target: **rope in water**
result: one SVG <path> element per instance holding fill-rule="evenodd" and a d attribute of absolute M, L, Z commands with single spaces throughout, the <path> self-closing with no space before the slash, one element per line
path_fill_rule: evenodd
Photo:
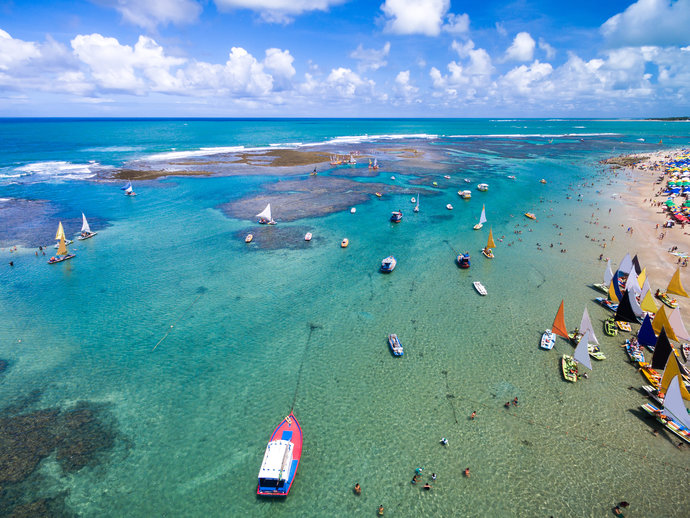
<path fill-rule="evenodd" d="M 322 326 L 317 324 L 309 323 L 310 329 L 301 361 L 298 373 L 298 377 L 294 394 L 293 401 L 291 407 L 291 413 L 293 412 L 297 397 L 302 377 L 303 368 L 307 354 L 309 349 L 310 343 L 314 330 L 323 328 Z"/>
<path fill-rule="evenodd" d="M 560 432 L 548 424 L 534 420 L 530 417 L 523 416 L 510 409 L 505 409 L 502 413 L 512 417 L 516 418 L 533 426 L 539 427 L 543 430 L 549 430 L 549 433 L 560 435 L 569 438 L 573 438 L 590 443 L 594 443 L 598 446 L 621 453 L 629 454 L 633 454 L 640 459 L 652 459 L 647 455 L 641 455 L 637 452 L 633 450 L 603 442 L 599 442 L 596 438 L 592 438 L 584 435 L 567 431 Z M 462 399 L 471 403 L 477 408 L 481 408 L 494 410 L 498 412 L 495 408 L 471 399 L 471 398 L 454 396 L 453 398 Z M 690 467 L 677 464 L 665 461 L 655 461 L 658 463 L 670 467 L 676 468 L 686 472 L 690 472 Z M 443 371 L 446 381 L 446 386 L 448 386 L 447 381 L 447 371 Z M 456 424 L 458 423 L 454 407 L 453 412 Z"/>
<path fill-rule="evenodd" d="M 183 311 L 175 322 L 171 324 L 168 330 L 165 334 L 156 344 L 152 350 L 153 353 L 156 349 L 168 336 L 171 333 L 175 326 L 186 314 L 202 296 L 203 292 L 198 295 L 190 305 Z"/>

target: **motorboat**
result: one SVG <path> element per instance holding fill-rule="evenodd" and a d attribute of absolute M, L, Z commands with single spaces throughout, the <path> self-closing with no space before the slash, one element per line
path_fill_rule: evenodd
<path fill-rule="evenodd" d="M 456 262 L 458 266 L 459 267 L 463 269 L 468 269 L 470 266 L 470 256 L 469 252 L 459 254 L 456 258 Z"/>
<path fill-rule="evenodd" d="M 396 334 L 388 334 L 388 340 L 389 346 L 394 356 L 403 356 L 404 352 L 403 348 Z"/>
<path fill-rule="evenodd" d="M 473 285 L 475 289 L 480 295 L 485 296 L 487 295 L 487 291 L 486 289 L 482 283 L 478 281 L 473 281 Z"/>
<path fill-rule="evenodd" d="M 544 349 L 549 350 L 553 348 L 555 344 L 555 335 L 551 329 L 546 329 L 542 335 L 540 343 L 540 347 Z"/>
<path fill-rule="evenodd" d="M 304 240 L 307 241 L 311 241 L 312 237 L 312 233 L 311 232 L 307 232 L 305 235 Z"/>
<path fill-rule="evenodd" d="M 258 480 L 257 494 L 265 496 L 287 496 L 293 483 L 301 457 L 302 447 L 302 430 L 292 411 L 278 426 L 274 431 L 267 445 L 259 473 Z"/>
<path fill-rule="evenodd" d="M 403 215 L 402 211 L 393 211 L 390 217 L 390 221 L 394 223 L 399 223 L 402 219 Z"/>
<path fill-rule="evenodd" d="M 461 190 L 463 191 L 458 191 L 458 195 L 463 199 L 471 199 L 471 191 L 469 190 Z"/>
<path fill-rule="evenodd" d="M 489 186 L 485 183 L 481 183 L 477 185 L 477 189 L 480 191 L 484 192 L 488 191 Z"/>
<path fill-rule="evenodd" d="M 349 243 L 349 239 L 348 238 L 344 238 L 341 242 L 341 248 L 345 248 L 348 247 Z"/>
<path fill-rule="evenodd" d="M 249 233 L 245 238 L 245 243 L 251 243 L 253 239 L 253 234 Z"/>
<path fill-rule="evenodd" d="M 453 208 L 452 203 L 451 205 L 450 203 L 446 205 L 446 208 L 449 210 L 453 210 Z"/>
<path fill-rule="evenodd" d="M 395 269 L 397 262 L 394 256 L 391 255 L 382 260 L 381 264 L 380 269 L 382 273 L 389 273 L 393 271 Z"/>

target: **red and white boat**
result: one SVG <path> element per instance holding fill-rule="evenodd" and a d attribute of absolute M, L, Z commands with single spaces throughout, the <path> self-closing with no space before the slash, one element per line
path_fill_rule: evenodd
<path fill-rule="evenodd" d="M 301 456 L 302 448 L 302 430 L 292 411 L 278 426 L 273 432 L 266 449 L 258 477 L 257 494 L 268 496 L 287 496 L 294 480 Z"/>

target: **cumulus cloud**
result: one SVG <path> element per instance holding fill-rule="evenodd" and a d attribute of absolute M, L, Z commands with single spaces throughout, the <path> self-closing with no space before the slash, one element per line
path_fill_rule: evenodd
<path fill-rule="evenodd" d="M 202 10 L 201 6 L 194 0 L 90 0 L 94 3 L 116 9 L 122 16 L 125 21 L 152 31 L 159 25 L 174 24 L 178 25 L 196 22 Z"/>
<path fill-rule="evenodd" d="M 435 67 L 431 67 L 430 74 L 436 97 L 443 95 L 453 98 L 474 98 L 479 91 L 490 85 L 493 68 L 489 54 L 483 48 L 476 49 L 473 41 L 470 40 L 464 43 L 453 42 L 452 47 L 462 60 L 450 62 L 447 66 L 448 74 L 444 75 Z"/>
<path fill-rule="evenodd" d="M 385 59 L 388 55 L 390 51 L 390 43 L 386 42 L 381 50 L 371 49 L 364 49 L 361 43 L 350 55 L 350 57 L 359 61 L 358 67 L 360 71 L 372 70 L 376 70 L 387 65 L 387 63 Z"/>
<path fill-rule="evenodd" d="M 465 14 L 458 15 L 450 13 L 446 17 L 447 23 L 442 26 L 443 31 L 449 33 L 453 35 L 460 35 L 465 34 L 469 32 L 469 26 L 470 22 L 469 15 L 465 13 Z"/>
<path fill-rule="evenodd" d="M 528 66 L 521 65 L 509 71 L 500 79 L 505 91 L 514 92 L 524 95 L 530 94 L 538 87 L 542 93 L 553 91 L 553 83 L 544 80 L 553 73 L 553 67 L 548 63 L 541 63 L 537 60 Z"/>
<path fill-rule="evenodd" d="M 507 50 L 505 56 L 505 60 L 524 61 L 528 61 L 532 60 L 536 44 L 533 38 L 526 32 L 520 32 L 515 37 L 511 45 Z"/>
<path fill-rule="evenodd" d="M 270 23 L 289 23 L 294 20 L 294 17 L 303 13 L 316 10 L 327 11 L 331 6 L 340 5 L 348 0 L 213 0 L 220 11 L 225 11 L 236 9 L 246 9 L 258 12 L 263 20 Z"/>
<path fill-rule="evenodd" d="M 406 103 L 410 103 L 417 100 L 417 94 L 420 89 L 410 83 L 410 71 L 406 70 L 398 73 L 395 79 L 395 83 L 394 90 L 398 97 Z"/>
<path fill-rule="evenodd" d="M 540 37 L 539 40 L 538 45 L 541 50 L 545 52 L 547 59 L 552 59 L 556 56 L 556 51 L 554 47 L 547 43 L 544 39 Z"/>
<path fill-rule="evenodd" d="M 274 90 L 286 90 L 290 88 L 292 78 L 296 72 L 292 64 L 294 60 L 289 51 L 275 48 L 270 48 L 265 51 L 266 56 L 263 63 L 266 70 L 270 72 L 273 78 L 273 82 Z"/>
<path fill-rule="evenodd" d="M 630 46 L 653 45 L 661 46 L 674 45 L 683 45 L 689 43 L 688 29 L 690 25 L 690 0 L 638 0 L 623 12 L 615 15 L 607 20 L 601 27 L 601 32 L 612 46 Z"/>
<path fill-rule="evenodd" d="M 0 70 L 7 70 L 29 61 L 32 59 L 40 57 L 41 53 L 37 44 L 33 42 L 28 42 L 13 38 L 5 31 L 0 29 Z"/>
<path fill-rule="evenodd" d="M 396 34 L 421 34 L 429 36 L 436 36 L 440 34 L 443 19 L 450 6 L 450 0 L 385 0 L 381 8 L 387 18 L 386 30 Z"/>

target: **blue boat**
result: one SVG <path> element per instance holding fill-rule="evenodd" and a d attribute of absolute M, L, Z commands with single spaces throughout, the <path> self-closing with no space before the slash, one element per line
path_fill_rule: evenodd
<path fill-rule="evenodd" d="M 380 269 L 382 273 L 389 273 L 393 271 L 397 263 L 397 262 L 394 256 L 389 256 L 382 260 L 382 261 Z"/>
<path fill-rule="evenodd" d="M 469 252 L 465 252 L 458 255 L 456 259 L 457 266 L 463 269 L 466 269 L 470 267 L 470 256 Z"/>
<path fill-rule="evenodd" d="M 388 334 L 388 340 L 389 346 L 394 356 L 403 356 L 404 353 L 403 348 L 396 334 Z"/>
<path fill-rule="evenodd" d="M 403 216 L 403 215 L 402 211 L 394 211 L 391 216 L 390 219 L 391 222 L 397 223 L 401 221 Z"/>
<path fill-rule="evenodd" d="M 258 477 L 257 494 L 267 496 L 287 496 L 294 480 L 301 457 L 302 447 L 302 430 L 292 411 L 278 426 L 273 432 L 266 449 Z"/>

